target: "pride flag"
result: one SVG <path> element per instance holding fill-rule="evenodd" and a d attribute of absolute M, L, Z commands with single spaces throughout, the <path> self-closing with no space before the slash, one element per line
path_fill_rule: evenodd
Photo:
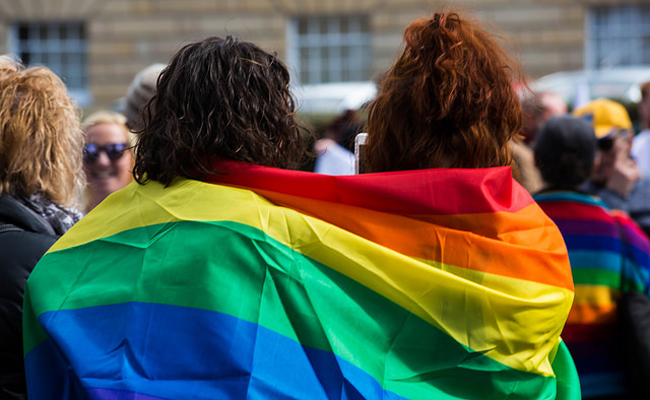
<path fill-rule="evenodd" d="M 610 210 L 601 199 L 584 193 L 564 191 L 551 191 L 534 196 L 539 205 L 556 223 L 563 235 L 568 249 L 575 285 L 575 301 L 562 335 L 574 359 L 580 377 L 582 393 L 585 397 L 612 396 L 628 392 L 624 361 L 621 356 L 621 340 L 618 334 L 618 317 L 617 304 L 620 297 L 621 280 L 625 279 L 625 286 L 641 291 L 647 287 L 650 270 L 650 245 L 643 231 L 625 214 L 619 211 Z"/>
<path fill-rule="evenodd" d="M 565 245 L 556 226 L 513 179 L 509 168 L 411 171 L 337 177 L 222 161 L 217 168 L 226 173 L 207 176 L 203 181 L 179 179 L 166 188 L 155 182 L 131 185 L 108 198 L 61 238 L 38 264 L 27 283 L 24 312 L 25 357 L 29 394 L 32 399 L 374 399 L 533 399 L 580 398 L 574 365 L 559 336 L 573 301 L 573 285 Z"/>

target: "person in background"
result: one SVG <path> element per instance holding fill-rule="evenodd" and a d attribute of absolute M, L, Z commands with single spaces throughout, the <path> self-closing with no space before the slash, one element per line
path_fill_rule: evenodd
<path fill-rule="evenodd" d="M 542 92 L 540 93 L 527 93 L 522 96 L 522 104 L 524 115 L 524 123 L 521 134 L 522 140 L 519 137 L 511 141 L 514 162 L 518 175 L 517 179 L 531 194 L 535 193 L 541 189 L 543 184 L 540 174 L 535 165 L 534 156 L 532 148 L 536 135 L 539 130 L 550 117 L 558 115 L 563 115 L 567 113 L 567 107 L 566 103 L 561 96 L 553 92 Z"/>
<path fill-rule="evenodd" d="M 522 102 L 524 114 L 524 125 L 522 130 L 523 142 L 532 147 L 536 139 L 536 135 L 548 119 L 554 116 L 565 115 L 568 113 L 568 108 L 565 100 L 558 93 L 547 91 L 543 91 L 538 93 L 532 93 L 522 96 Z"/>
<path fill-rule="evenodd" d="M 356 134 L 361 132 L 363 125 L 359 120 L 356 111 L 352 110 L 346 110 L 329 123 L 325 131 L 324 137 L 315 142 L 314 147 L 314 152 L 318 157 L 315 163 L 314 172 L 331 175 L 351 175 L 355 173 L 354 141 Z"/>
<path fill-rule="evenodd" d="M 617 303 L 620 297 L 621 279 L 628 281 L 627 285 L 639 288 L 647 287 L 647 278 L 650 273 L 650 243 L 639 227 L 624 212 L 612 211 L 599 197 L 582 192 L 579 187 L 589 179 L 594 165 L 598 168 L 597 141 L 593 128 L 587 121 L 571 116 L 550 118 L 538 134 L 535 149 L 535 158 L 545 183 L 545 188 L 533 197 L 542 209 L 551 217 L 561 230 L 568 248 L 575 285 L 575 301 L 562 335 L 573 357 L 577 367 L 584 399 L 632 399 L 625 374 L 625 363 L 621 356 L 621 339 L 618 333 Z M 630 270 L 623 271 L 623 265 L 628 265 Z"/>
<path fill-rule="evenodd" d="M 542 257 L 533 265 L 526 261 L 528 253 L 548 239 L 556 245 L 557 254 L 566 257 L 566 250 L 560 233 L 524 190 L 513 179 L 511 171 L 512 155 L 509 143 L 522 129 L 522 112 L 520 100 L 513 83 L 520 81 L 521 69 L 499 44 L 499 39 L 478 22 L 453 10 L 446 10 L 411 23 L 404 32 L 404 48 L 397 57 L 395 63 L 381 79 L 376 99 L 369 106 L 366 143 L 367 171 L 377 173 L 392 171 L 401 175 L 405 170 L 421 170 L 421 180 L 427 173 L 440 178 L 439 185 L 425 188 L 437 201 L 436 221 L 444 226 L 442 230 L 428 235 L 441 238 L 426 247 L 425 254 L 435 254 L 433 268 L 443 268 L 456 278 L 461 279 L 454 271 L 460 259 L 467 260 L 462 273 L 475 270 L 480 276 L 480 290 L 490 290 L 489 277 L 503 276 L 499 265 L 507 265 L 509 279 L 496 291 L 515 292 L 524 285 L 530 289 L 531 302 L 511 314 L 516 308 L 492 306 L 494 312 L 503 311 L 502 320 L 486 310 L 474 314 L 472 295 L 473 289 L 466 288 L 459 293 L 447 292 L 444 279 L 430 290 L 451 294 L 439 300 L 449 309 L 449 318 L 438 322 L 451 332 L 455 332 L 475 349 L 481 346 L 475 339 L 492 349 L 513 339 L 518 345 L 509 345 L 504 359 L 516 360 L 519 345 L 536 347 L 542 343 L 553 344 L 548 349 L 564 349 L 559 337 L 573 299 L 568 257 L 558 260 Z M 480 374 L 459 380 L 459 386 L 473 387 L 464 392 L 456 386 L 461 398 L 580 398 L 570 357 L 561 350 L 569 368 L 560 367 L 552 374 L 557 379 L 544 395 L 541 391 L 526 393 L 524 382 L 499 387 L 500 378 L 487 368 Z M 530 320 L 524 329 L 553 333 L 544 339 L 502 327 L 519 325 L 516 314 L 532 312 L 544 294 L 533 287 L 542 281 L 552 284 L 559 296 L 554 320 Z M 521 225 L 514 224 L 515 214 L 504 216 L 508 222 L 463 213 L 492 209 L 487 204 L 493 202 L 488 187 L 498 188 L 498 192 L 516 194 L 523 203 L 509 210 L 528 208 L 536 215 Z M 523 363 L 512 369 L 535 375 L 535 366 Z M 443 371 L 427 371 L 432 377 L 439 373 L 451 377 L 460 372 L 449 367 Z M 514 234 L 519 230 L 545 230 L 546 234 L 531 236 Z M 531 278 L 536 274 L 559 277 L 553 282 Z M 488 325 L 473 329 L 467 326 L 474 318 Z M 539 359 L 552 363 L 550 353 L 538 354 Z M 495 247 L 480 247 L 487 235 Z M 410 241 L 410 237 L 394 234 L 394 240 Z M 456 332 L 454 321 L 464 321 Z M 457 218 L 447 215 L 443 210 L 450 210 Z M 509 232 L 503 236 L 499 233 L 504 227 Z"/>
<path fill-rule="evenodd" d="M 516 138 L 510 141 L 513 157 L 513 173 L 518 182 L 531 194 L 539 190 L 542 186 L 541 176 L 537 168 L 535 167 L 533 151 L 528 145 Z"/>
<path fill-rule="evenodd" d="M 550 91 L 546 91 L 539 94 L 541 104 L 543 109 L 542 118 L 545 121 L 554 116 L 566 115 L 568 112 L 568 107 L 566 102 L 563 97 L 559 94 L 555 92 Z"/>
<path fill-rule="evenodd" d="M 85 184 L 82 168 L 83 133 L 75 106 L 61 80 L 49 69 L 41 67 L 24 68 L 6 57 L 0 57 L 0 355 L 0 399 L 26 399 L 25 375 L 23 361 L 22 330 L 22 310 L 25 282 L 37 262 L 56 240 L 82 217 L 75 208 L 80 204 L 82 191 Z"/>
<path fill-rule="evenodd" d="M 589 180 L 582 185 L 582 190 L 600 197 L 610 208 L 621 210 L 629 214 L 636 223 L 643 229 L 646 234 L 650 233 L 650 177 L 643 177 L 635 161 L 630 154 L 633 136 L 633 126 L 626 109 L 620 104 L 614 101 L 606 99 L 596 99 L 582 107 L 574 110 L 573 114 L 590 122 L 594 129 L 595 135 L 598 140 L 598 155 L 600 162 L 594 170 Z"/>
<path fill-rule="evenodd" d="M 638 113 L 642 129 L 634 138 L 632 142 L 631 155 L 635 160 L 642 175 L 645 176 L 650 176 L 650 82 L 646 82 L 640 86 L 641 96 L 641 100 L 638 106 Z"/>
<path fill-rule="evenodd" d="M 156 84 L 158 77 L 166 65 L 161 63 L 156 63 L 148 66 L 137 73 L 130 84 L 125 97 L 119 100 L 116 111 L 125 115 L 127 120 L 127 124 L 132 131 L 137 132 L 143 129 L 147 118 L 149 118 L 153 110 L 145 108 L 147 104 L 155 94 Z"/>
<path fill-rule="evenodd" d="M 83 127 L 86 134 L 86 141 L 83 152 L 84 168 L 88 186 L 86 203 L 84 208 L 85 214 L 93 209 L 110 194 L 125 187 L 133 178 L 134 159 L 132 149 L 134 142 L 134 136 L 126 124 L 126 117 L 121 114 L 107 111 L 99 111 L 92 114 L 84 120 Z"/>

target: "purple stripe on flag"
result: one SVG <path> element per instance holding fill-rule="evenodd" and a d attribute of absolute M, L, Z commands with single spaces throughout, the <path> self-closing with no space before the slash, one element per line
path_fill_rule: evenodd
<path fill-rule="evenodd" d="M 86 389 L 90 399 L 95 400 L 169 400 L 164 398 L 151 396 L 130 391 L 121 390 L 101 389 Z"/>

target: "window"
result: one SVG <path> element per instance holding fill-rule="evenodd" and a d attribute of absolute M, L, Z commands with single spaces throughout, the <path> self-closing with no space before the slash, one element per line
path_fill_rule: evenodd
<path fill-rule="evenodd" d="M 640 5 L 610 6 L 601 6 L 589 8 L 587 22 L 586 65 L 589 68 L 597 68 L 613 66 L 635 65 L 650 64 L 650 5 Z"/>
<path fill-rule="evenodd" d="M 10 41 L 10 52 L 26 66 L 44 65 L 61 77 L 68 89 L 71 96 L 75 98 L 80 106 L 90 105 L 90 97 L 87 80 L 87 53 L 86 32 L 84 24 L 79 22 L 27 22 L 25 23 L 17 23 L 12 26 Z"/>
<path fill-rule="evenodd" d="M 296 70 L 299 80 L 303 84 L 311 84 L 336 82 L 364 81 L 370 79 L 371 53 L 371 40 L 368 17 L 363 16 L 323 16 L 319 17 L 302 17 L 294 19 L 289 28 L 288 38 L 289 46 L 289 62 Z"/>

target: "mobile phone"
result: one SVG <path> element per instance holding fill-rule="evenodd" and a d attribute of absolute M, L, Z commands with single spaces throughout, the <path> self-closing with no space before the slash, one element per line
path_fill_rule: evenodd
<path fill-rule="evenodd" d="M 355 174 L 360 174 L 365 172 L 365 150 L 367 137 L 367 133 L 358 133 L 355 138 Z"/>

